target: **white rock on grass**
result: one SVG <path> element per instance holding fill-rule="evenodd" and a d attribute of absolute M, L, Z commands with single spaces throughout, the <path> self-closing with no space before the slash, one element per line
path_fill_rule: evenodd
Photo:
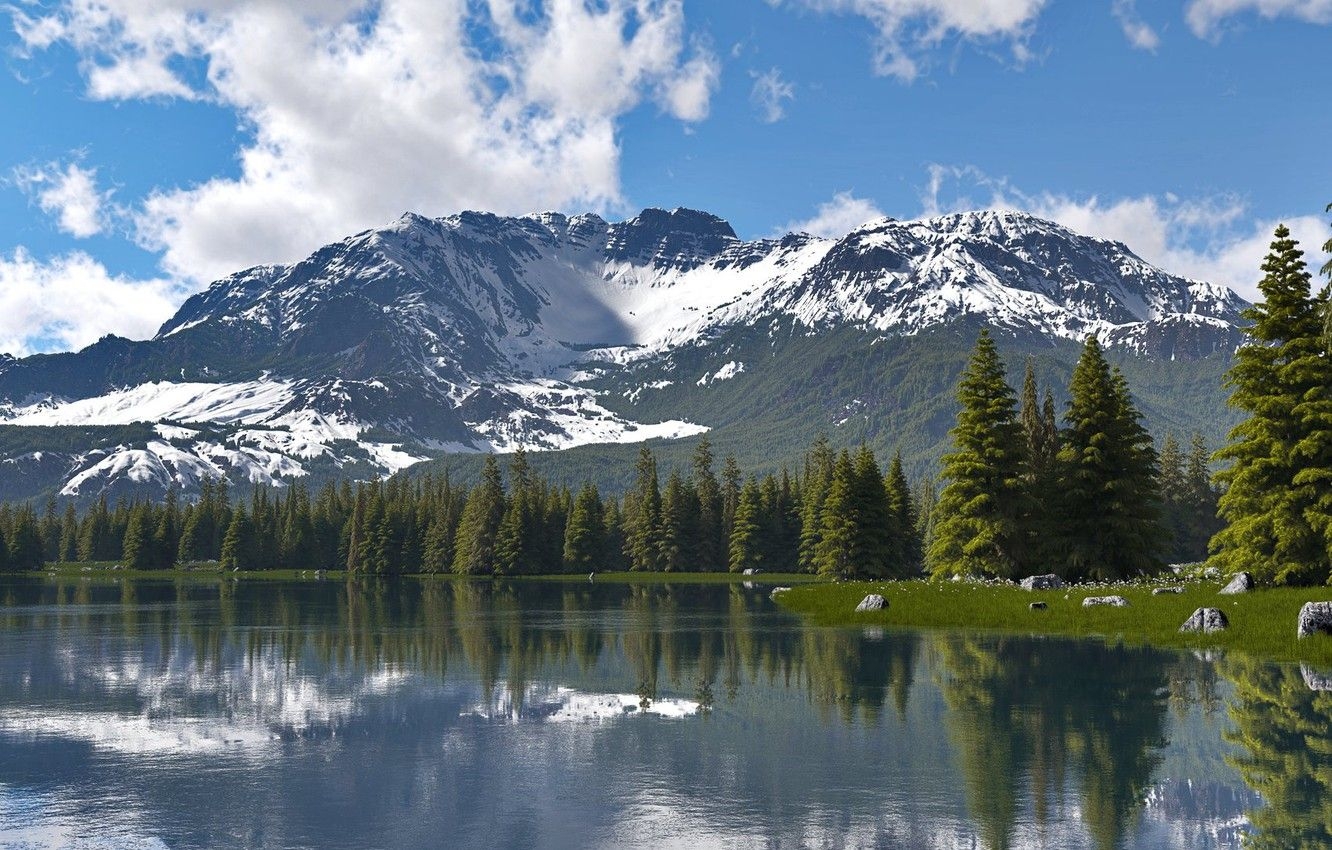
<path fill-rule="evenodd" d="M 1303 638 L 1317 634 L 1332 634 L 1332 601 L 1325 601 L 1321 602 L 1306 602 L 1300 610 L 1297 627 L 1297 638 Z"/>
<path fill-rule="evenodd" d="M 1207 607 L 1197 608 L 1178 630 L 1183 633 L 1200 633 L 1209 634 L 1227 629 L 1229 624 L 1225 614 L 1219 609 Z"/>
<path fill-rule="evenodd" d="M 1228 595 L 1241 594 L 1251 591 L 1254 587 L 1254 582 L 1250 573 L 1246 572 L 1241 572 L 1236 574 L 1226 586 L 1218 592 L 1221 594 Z"/>
<path fill-rule="evenodd" d="M 1182 594 L 1184 589 L 1182 586 L 1167 586 L 1155 588 L 1152 591 L 1152 596 L 1172 594 Z"/>
<path fill-rule="evenodd" d="M 1088 597 L 1084 599 L 1082 603 L 1083 607 L 1105 606 L 1120 607 L 1127 607 L 1129 604 L 1128 600 L 1121 596 L 1115 595 L 1110 596 Z"/>
<path fill-rule="evenodd" d="M 770 596 L 773 597 L 790 590 L 792 588 L 785 586 L 779 586 L 774 588 L 770 592 Z"/>
<path fill-rule="evenodd" d="M 869 594 L 861 601 L 855 609 L 857 613 L 882 610 L 888 606 L 888 602 L 882 595 L 876 594 Z"/>
<path fill-rule="evenodd" d="M 1020 585 L 1024 590 L 1053 590 L 1062 589 L 1065 585 L 1061 578 L 1055 574 L 1045 574 L 1026 577 L 1021 580 Z"/>

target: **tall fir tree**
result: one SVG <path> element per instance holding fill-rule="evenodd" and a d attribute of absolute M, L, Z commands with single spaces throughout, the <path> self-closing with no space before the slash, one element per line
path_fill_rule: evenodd
<path fill-rule="evenodd" d="M 578 572 L 590 572 L 605 566 L 603 562 L 606 542 L 605 517 L 605 508 L 596 487 L 590 482 L 584 482 L 574 502 L 566 527 L 563 557 L 563 562 L 567 571 Z"/>
<path fill-rule="evenodd" d="M 1056 460 L 1060 438 L 1055 417 L 1053 399 L 1047 391 L 1045 405 L 1041 404 L 1033 359 L 1029 357 L 1026 364 L 1019 416 L 1026 442 L 1026 471 L 1024 479 L 1026 485 L 1028 514 L 1024 521 L 1026 533 L 1020 558 L 1022 562 L 1021 572 L 1029 574 L 1043 572 L 1054 555 L 1049 544 L 1056 537 L 1053 501 L 1057 492 Z"/>
<path fill-rule="evenodd" d="M 763 568 L 762 524 L 763 520 L 761 491 L 757 480 L 751 476 L 741 490 L 731 525 L 732 529 L 729 547 L 729 569 L 733 572 L 743 572 L 750 569 L 757 570 Z"/>
<path fill-rule="evenodd" d="M 661 496 L 655 457 L 650 449 L 645 446 L 640 449 L 639 458 L 635 467 L 636 475 L 631 501 L 626 504 L 624 523 L 626 550 L 630 560 L 631 569 L 635 571 L 658 571 L 661 564 L 659 540 L 661 513 Z"/>
<path fill-rule="evenodd" d="M 726 558 L 726 542 L 723 537 L 722 504 L 721 488 L 713 471 L 714 457 L 709 439 L 704 434 L 695 450 L 692 460 L 692 484 L 697 496 L 699 509 L 698 524 L 697 556 L 701 569 L 709 571 L 719 569 Z"/>
<path fill-rule="evenodd" d="M 1060 549 L 1064 556 L 1057 571 L 1070 580 L 1108 580 L 1152 574 L 1162 567 L 1160 555 L 1164 535 L 1160 523 L 1160 498 L 1157 483 L 1156 453 L 1149 434 L 1143 427 L 1123 376 L 1109 365 L 1095 336 L 1088 337 L 1072 377 L 1063 446 L 1058 456 L 1060 481 Z"/>
<path fill-rule="evenodd" d="M 453 571 L 458 574 L 475 575 L 489 572 L 494 569 L 496 537 L 505 512 L 505 496 L 501 474 L 493 455 L 488 455 L 484 461 L 481 481 L 469 494 L 459 524 L 454 549 Z"/>
<path fill-rule="evenodd" d="M 934 536 L 927 555 L 927 564 L 933 576 L 980 575 L 1014 578 L 1023 570 L 1026 535 L 1024 520 L 1030 513 L 1026 480 L 1027 462 L 1026 438 L 1017 419 L 1014 392 L 1006 382 L 1004 366 L 988 330 L 982 330 L 969 364 L 958 386 L 959 413 L 956 426 L 950 431 L 952 449 L 942 457 L 944 487 L 933 512 Z"/>
<path fill-rule="evenodd" d="M 1258 286 L 1263 299 L 1245 312 L 1247 342 L 1238 350 L 1227 380 L 1232 390 L 1230 403 L 1248 415 L 1230 432 L 1230 441 L 1216 456 L 1225 466 L 1217 477 L 1225 490 L 1219 500 L 1219 514 L 1227 523 L 1212 540 L 1210 563 L 1226 574 L 1247 570 L 1261 581 L 1282 584 L 1326 583 L 1330 577 L 1328 510 L 1318 494 L 1328 490 L 1328 465 L 1310 466 L 1324 451 L 1325 434 L 1314 433 L 1296 411 L 1308 399 L 1325 400 L 1327 389 L 1326 366 L 1310 368 L 1314 360 L 1327 358 L 1324 331 L 1325 299 L 1314 296 L 1302 252 L 1284 225 L 1278 227 L 1262 269 L 1265 275 Z"/>

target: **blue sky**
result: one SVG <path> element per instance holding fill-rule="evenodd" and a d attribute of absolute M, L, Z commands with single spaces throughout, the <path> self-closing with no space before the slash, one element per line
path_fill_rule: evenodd
<path fill-rule="evenodd" d="M 704 208 L 723 216 L 746 238 L 797 228 L 834 236 L 880 214 L 906 218 L 965 208 L 998 206 L 1030 210 L 1087 233 L 1118 239 L 1169 271 L 1230 284 L 1249 296 L 1274 223 L 1287 221 L 1312 255 L 1329 232 L 1332 40 L 1332 0 L 771 0 L 379 0 L 315 0 L 286 4 L 269 0 L 21 0 L 0 12 L 0 115 L 0 350 L 21 353 L 82 347 L 106 333 L 148 337 L 187 295 L 228 272 L 258 263 L 296 260 L 323 244 L 413 210 L 438 216 L 470 208 L 513 214 L 552 208 L 624 217 L 645 206 Z"/>

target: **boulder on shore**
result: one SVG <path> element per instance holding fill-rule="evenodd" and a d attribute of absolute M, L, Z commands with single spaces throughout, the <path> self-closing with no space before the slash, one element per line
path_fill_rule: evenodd
<path fill-rule="evenodd" d="M 785 586 L 779 586 L 773 588 L 770 592 L 770 597 L 774 597 L 781 593 L 785 592 L 790 590 L 792 588 Z"/>
<path fill-rule="evenodd" d="M 1317 671 L 1305 664 L 1301 664 L 1301 674 L 1306 685 L 1311 691 L 1324 692 L 1332 691 L 1332 675 Z"/>
<path fill-rule="evenodd" d="M 747 568 L 743 570 L 742 575 L 750 576 L 759 574 L 760 570 L 756 568 Z"/>
<path fill-rule="evenodd" d="M 1045 574 L 1026 577 L 1021 580 L 1020 585 L 1024 590 L 1055 590 L 1064 588 L 1064 583 L 1058 575 L 1054 574 Z"/>
<path fill-rule="evenodd" d="M 1152 589 L 1152 595 L 1180 594 L 1183 593 L 1184 588 L 1181 586 L 1167 586 Z"/>
<path fill-rule="evenodd" d="M 1082 603 L 1083 607 L 1091 607 L 1103 605 L 1117 607 L 1127 607 L 1129 604 L 1128 600 L 1121 596 L 1115 595 L 1110 596 L 1088 597 L 1084 599 Z"/>
<path fill-rule="evenodd" d="M 1228 629 L 1228 620 L 1223 611 L 1215 608 L 1203 607 L 1195 610 L 1179 629 L 1180 633 L 1199 633 L 1208 634 Z"/>
<path fill-rule="evenodd" d="M 857 613 L 882 610 L 888 606 L 888 602 L 882 595 L 876 594 L 869 594 L 859 603 L 855 610 Z"/>
<path fill-rule="evenodd" d="M 1245 593 L 1251 591 L 1254 587 L 1254 581 L 1250 573 L 1246 572 L 1239 572 L 1231 580 L 1219 593 L 1225 595 L 1231 595 Z"/>
<path fill-rule="evenodd" d="M 1297 638 L 1303 638 L 1317 634 L 1332 634 L 1332 601 L 1325 601 L 1321 602 L 1308 602 L 1303 605 L 1299 614 L 1297 629 Z"/>
<path fill-rule="evenodd" d="M 1044 610 L 1048 607 L 1046 602 L 1042 601 L 1035 602 L 1031 602 L 1029 605 L 1029 610 Z"/>

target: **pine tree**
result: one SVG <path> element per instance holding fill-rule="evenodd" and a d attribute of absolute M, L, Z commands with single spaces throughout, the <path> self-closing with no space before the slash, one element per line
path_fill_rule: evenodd
<path fill-rule="evenodd" d="M 722 513 L 723 509 L 721 488 L 713 472 L 714 457 L 711 448 L 711 444 L 706 435 L 701 438 L 692 458 L 692 484 L 697 496 L 699 509 L 698 522 L 697 557 L 701 569 L 708 571 L 720 569 L 726 556 L 726 541 L 723 537 Z"/>
<path fill-rule="evenodd" d="M 1065 578 L 1109 580 L 1150 574 L 1161 569 L 1159 554 L 1164 535 L 1160 525 L 1160 499 L 1157 483 L 1156 454 L 1149 435 L 1142 426 L 1123 375 L 1110 367 L 1095 336 L 1088 338 L 1072 377 L 1064 443 L 1059 455 L 1061 513 L 1060 546 L 1065 556 L 1059 570 Z"/>
<path fill-rule="evenodd" d="M 136 503 L 130 514 L 122 548 L 126 565 L 129 569 L 141 571 L 155 569 L 154 549 L 152 539 L 153 527 L 151 509 L 148 503 Z"/>
<path fill-rule="evenodd" d="M 761 540 L 762 518 L 762 501 L 758 482 L 751 476 L 741 490 L 737 506 L 734 513 L 729 548 L 729 569 L 733 572 L 742 572 L 749 569 L 759 570 L 763 565 Z"/>
<path fill-rule="evenodd" d="M 77 560 L 78 530 L 78 522 L 77 511 L 72 503 L 67 505 L 62 518 L 59 554 L 57 560 L 61 562 L 71 562 Z"/>
<path fill-rule="evenodd" d="M 959 412 L 956 426 L 951 430 L 952 450 L 944 455 L 941 479 L 946 483 L 933 512 L 934 536 L 927 555 L 930 572 L 936 577 L 952 575 L 989 575 L 1010 578 L 1017 577 L 1023 566 L 1022 556 L 1026 540 L 1025 519 L 1030 513 L 1026 483 L 1026 440 L 1015 414 L 1016 403 L 1012 389 L 1006 383 L 1004 366 L 988 330 L 982 330 L 969 364 L 958 387 Z"/>
<path fill-rule="evenodd" d="M 44 564 L 44 546 L 42 538 L 40 522 L 33 508 L 25 505 L 15 514 L 7 539 L 7 561 L 10 569 L 18 571 L 29 571 L 40 570 Z"/>
<path fill-rule="evenodd" d="M 1019 417 L 1026 440 L 1026 471 L 1024 479 L 1026 485 L 1028 514 L 1023 521 L 1026 532 L 1021 558 L 1021 572 L 1027 574 L 1042 573 L 1053 556 L 1050 543 L 1056 536 L 1051 500 L 1057 497 L 1056 459 L 1059 448 L 1059 439 L 1052 398 L 1047 391 L 1044 407 L 1040 401 L 1033 360 L 1029 356 L 1026 365 Z"/>
<path fill-rule="evenodd" d="M 668 572 L 695 571 L 699 566 L 698 551 L 700 507 L 698 497 L 692 486 L 687 484 L 677 472 L 671 471 L 662 501 L 660 528 L 659 553 L 661 569 Z"/>
<path fill-rule="evenodd" d="M 493 455 L 487 455 L 483 467 L 481 483 L 470 493 L 460 520 L 454 550 L 453 572 L 461 574 L 477 575 L 492 572 L 495 566 L 495 542 L 505 509 L 505 496 L 500 472 Z"/>
<path fill-rule="evenodd" d="M 232 512 L 232 517 L 224 535 L 220 555 L 220 567 L 227 571 L 250 570 L 256 567 L 256 551 L 255 528 L 251 517 L 242 504 Z"/>
<path fill-rule="evenodd" d="M 856 559 L 858 555 L 857 479 L 855 465 L 848 451 L 843 450 L 838 455 L 834 464 L 831 482 L 821 511 L 819 540 L 815 550 L 814 564 L 818 575 L 836 579 L 847 579 L 857 572 Z"/>
<path fill-rule="evenodd" d="M 661 565 L 660 549 L 661 498 L 655 458 L 650 449 L 645 446 L 640 449 L 632 502 L 627 504 L 624 520 L 625 539 L 632 571 L 658 571 Z"/>
<path fill-rule="evenodd" d="M 904 472 L 900 450 L 894 456 L 884 483 L 895 537 L 891 542 L 888 565 L 888 573 L 895 578 L 907 578 L 918 575 L 922 553 L 921 539 L 918 531 L 919 521 L 916 503 Z"/>
<path fill-rule="evenodd" d="M 573 572 L 593 571 L 604 566 L 603 561 L 606 542 L 605 517 L 605 508 L 596 487 L 590 482 L 585 482 L 575 500 L 567 522 L 563 555 L 565 570 Z"/>
<path fill-rule="evenodd" d="M 831 486 L 836 457 L 826 436 L 820 434 L 806 455 L 801 504 L 801 530 L 799 542 L 798 563 L 800 570 L 807 572 L 817 572 L 816 555 L 822 531 L 823 506 Z"/>
<path fill-rule="evenodd" d="M 1226 490 L 1219 500 L 1219 513 L 1228 523 L 1213 539 L 1211 564 L 1226 574 L 1247 570 L 1261 581 L 1285 584 L 1325 583 L 1332 575 L 1329 566 L 1327 511 L 1316 494 L 1327 489 L 1328 464 L 1316 462 L 1326 435 L 1311 431 L 1295 411 L 1309 397 L 1319 401 L 1327 392 L 1325 369 L 1308 367 L 1324 354 L 1324 304 L 1311 293 L 1311 279 L 1298 246 L 1284 225 L 1278 227 L 1263 267 L 1264 277 L 1258 287 L 1264 299 L 1244 313 L 1250 324 L 1243 330 L 1250 340 L 1238 350 L 1228 378 L 1232 404 L 1249 415 L 1231 431 L 1229 444 L 1216 455 L 1227 466 L 1216 476 Z"/>

